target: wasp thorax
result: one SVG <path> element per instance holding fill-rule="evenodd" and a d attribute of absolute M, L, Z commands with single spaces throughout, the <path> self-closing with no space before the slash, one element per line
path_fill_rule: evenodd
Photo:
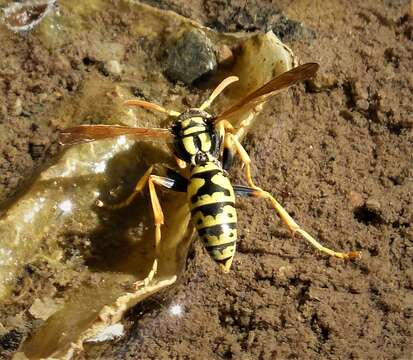
<path fill-rule="evenodd" d="M 203 164 L 218 156 L 221 143 L 221 140 L 214 126 L 210 115 L 198 109 L 190 109 L 179 116 L 172 126 L 172 133 L 174 134 L 175 138 L 174 144 L 176 156 L 185 162 L 194 166 L 196 165 Z"/>

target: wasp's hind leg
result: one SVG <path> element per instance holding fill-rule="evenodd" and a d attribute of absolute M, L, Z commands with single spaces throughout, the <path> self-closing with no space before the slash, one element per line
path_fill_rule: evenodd
<path fill-rule="evenodd" d="M 360 253 L 355 251 L 347 252 L 337 252 L 330 249 L 322 245 L 315 239 L 298 225 L 294 220 L 274 197 L 269 193 L 263 190 L 250 187 L 242 186 L 234 186 L 234 190 L 237 195 L 243 196 L 247 196 L 269 200 L 272 206 L 277 212 L 294 236 L 297 232 L 299 234 L 313 246 L 320 251 L 325 253 L 329 255 L 348 260 L 353 259 L 360 257 Z"/>
<path fill-rule="evenodd" d="M 152 174 L 154 166 L 151 166 L 139 180 L 136 185 L 134 190 L 123 202 L 113 205 L 105 204 L 99 199 L 96 204 L 100 207 L 104 207 L 110 209 L 117 209 L 128 206 L 132 201 L 144 188 L 147 183 L 148 185 L 152 208 L 154 216 L 155 234 L 155 250 L 156 256 L 151 269 L 145 279 L 134 284 L 137 287 L 146 286 L 151 282 L 157 271 L 160 241 L 161 241 L 161 227 L 164 223 L 164 216 L 160 202 L 155 189 L 155 184 L 174 191 L 185 192 L 187 188 L 187 180 L 179 174 L 168 168 L 166 168 L 166 176 L 160 176 Z"/>

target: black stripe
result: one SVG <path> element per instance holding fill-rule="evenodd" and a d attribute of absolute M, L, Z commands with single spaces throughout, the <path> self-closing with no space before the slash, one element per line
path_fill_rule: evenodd
<path fill-rule="evenodd" d="M 210 253 L 212 253 L 214 251 L 218 251 L 222 254 L 223 254 L 225 249 L 231 246 L 233 246 L 235 245 L 235 241 L 231 241 L 233 242 L 223 243 L 225 244 L 208 245 L 206 246 L 206 250 Z"/>
<path fill-rule="evenodd" d="M 194 145 L 198 151 L 201 150 L 202 146 L 202 143 L 199 137 L 197 136 L 193 136 L 195 135 L 191 134 L 193 138 Z"/>
<path fill-rule="evenodd" d="M 221 174 L 225 177 L 220 169 L 213 169 L 200 173 L 195 174 L 190 178 L 199 178 L 204 180 L 204 183 L 190 199 L 192 203 L 196 203 L 199 198 L 205 195 L 211 195 L 215 193 L 222 192 L 226 196 L 231 196 L 230 190 L 226 188 L 212 182 L 212 177 L 217 174 Z"/>
<path fill-rule="evenodd" d="M 193 136 L 198 136 L 200 134 L 207 133 L 208 135 L 208 131 L 204 130 L 203 131 L 199 131 L 184 135 L 180 136 L 180 138 L 185 138 Z"/>
<path fill-rule="evenodd" d="M 202 117 L 205 122 L 209 120 L 211 117 L 212 116 L 208 113 L 202 110 L 195 108 L 191 108 L 180 114 L 178 119 L 183 121 L 191 118 L 198 117 Z"/>
<path fill-rule="evenodd" d="M 198 228 L 198 233 L 200 237 L 202 237 L 206 235 L 210 236 L 214 236 L 218 237 L 223 234 L 228 234 L 228 229 L 236 229 L 236 224 L 235 222 L 233 223 L 228 223 L 215 225 L 199 229 Z"/>
<path fill-rule="evenodd" d="M 171 189 L 176 191 L 183 192 L 187 192 L 188 184 L 189 180 L 182 176 L 182 175 L 171 169 L 166 167 L 166 171 L 167 177 L 173 180 L 173 187 L 171 187 Z"/>
<path fill-rule="evenodd" d="M 234 152 L 229 148 L 225 147 L 223 151 L 222 162 L 223 169 L 228 170 L 230 169 L 233 163 L 234 157 Z"/>
<path fill-rule="evenodd" d="M 234 202 L 228 201 L 226 202 L 217 202 L 209 204 L 201 205 L 196 207 L 191 210 L 191 214 L 194 215 L 197 211 L 201 212 L 203 216 L 207 216 L 209 215 L 215 217 L 222 212 L 222 210 L 225 206 L 229 205 L 233 207 L 235 206 Z"/>
<path fill-rule="evenodd" d="M 200 178 L 205 180 L 208 179 L 210 180 L 213 176 L 219 173 L 224 173 L 219 169 L 210 169 L 205 171 L 193 174 L 191 177 L 192 178 Z"/>
<path fill-rule="evenodd" d="M 257 196 L 257 190 L 253 189 L 253 188 L 241 185 L 234 185 L 233 188 L 236 195 L 243 196 L 248 196 L 252 197 Z"/>
<path fill-rule="evenodd" d="M 202 117 L 200 116 L 192 116 L 190 120 L 189 124 L 187 124 L 184 128 L 182 125 L 182 129 L 183 131 L 192 127 L 198 126 L 202 126 L 206 127 L 206 126 L 205 122 L 199 122 L 192 119 L 192 118 L 197 117 Z M 187 120 L 186 118 L 185 120 Z"/>
<path fill-rule="evenodd" d="M 214 261 L 220 264 L 225 265 L 227 264 L 225 263 L 229 260 L 233 258 L 233 255 L 229 257 L 224 259 L 214 259 Z"/>

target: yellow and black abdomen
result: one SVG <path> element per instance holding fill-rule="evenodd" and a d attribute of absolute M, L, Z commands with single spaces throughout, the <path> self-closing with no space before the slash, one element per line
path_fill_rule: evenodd
<path fill-rule="evenodd" d="M 205 244 L 207 250 L 213 259 L 222 266 L 225 271 L 229 271 L 235 253 L 237 233 L 236 227 L 237 221 L 234 191 L 229 180 L 224 174 L 221 168 L 212 162 L 208 162 L 205 164 L 196 166 L 192 169 L 191 174 L 190 182 L 187 190 L 192 217 L 192 221 Z"/>

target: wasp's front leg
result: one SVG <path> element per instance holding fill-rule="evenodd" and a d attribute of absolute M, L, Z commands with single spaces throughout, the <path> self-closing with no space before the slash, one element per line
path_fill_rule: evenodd
<path fill-rule="evenodd" d="M 222 161 L 223 167 L 226 171 L 232 166 L 234 155 L 234 150 L 240 157 L 245 169 L 246 178 L 247 182 L 252 188 L 257 189 L 261 189 L 255 185 L 252 178 L 251 169 L 251 160 L 247 152 L 238 139 L 238 134 L 240 134 L 243 130 L 246 125 L 241 123 L 240 127 L 235 130 L 231 123 L 225 120 L 221 120 L 219 125 L 224 131 L 224 144 L 223 148 Z"/>

